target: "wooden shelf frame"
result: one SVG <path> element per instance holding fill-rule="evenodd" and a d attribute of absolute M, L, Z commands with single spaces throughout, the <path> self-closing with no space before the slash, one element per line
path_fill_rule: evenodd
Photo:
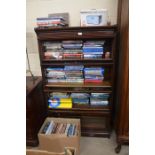
<path fill-rule="evenodd" d="M 115 63 L 116 65 L 116 57 L 117 55 L 115 51 L 117 31 L 117 24 L 112 26 L 90 27 L 76 27 L 54 28 L 34 28 L 37 35 L 39 52 L 41 68 L 42 72 L 43 82 L 43 88 L 45 99 L 45 103 L 47 107 L 47 115 L 54 117 L 70 117 L 79 118 L 86 123 L 81 125 L 82 129 L 81 134 L 87 136 L 98 136 L 109 137 L 111 132 L 111 123 L 113 107 L 114 103 L 113 99 L 115 87 L 115 81 L 116 71 L 115 73 L 116 68 Z M 72 59 L 50 60 L 44 59 L 44 49 L 43 44 L 45 41 L 49 41 L 53 42 L 58 41 L 61 41 L 65 40 L 84 40 L 82 41 L 91 40 L 109 40 L 108 49 L 109 47 L 112 55 L 110 59 Z M 103 67 L 108 68 L 104 81 L 100 84 L 78 84 L 68 83 L 64 84 L 56 83 L 47 83 L 45 72 L 46 67 L 58 67 L 66 65 L 82 65 L 86 67 L 94 66 L 99 66 Z M 110 92 L 110 102 L 109 106 L 101 107 L 91 107 L 93 106 L 85 107 L 80 106 L 78 107 L 74 107 L 70 109 L 48 109 L 47 98 L 47 94 L 51 92 L 89 92 L 87 93 L 95 92 Z M 88 121 L 87 121 L 86 117 L 91 117 L 96 119 L 96 124 L 98 119 L 106 118 L 106 122 L 104 125 L 107 127 L 103 130 L 102 123 L 95 126 L 95 122 L 93 125 L 89 125 Z M 82 36 L 78 36 L 78 32 L 82 32 Z"/>

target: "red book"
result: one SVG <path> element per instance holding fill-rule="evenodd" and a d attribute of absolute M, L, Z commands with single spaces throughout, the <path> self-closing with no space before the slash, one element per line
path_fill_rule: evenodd
<path fill-rule="evenodd" d="M 100 80 L 95 80 L 89 79 L 85 79 L 84 82 L 87 83 L 102 83 L 104 81 Z"/>
<path fill-rule="evenodd" d="M 84 55 L 79 53 L 78 55 L 78 53 L 74 54 L 64 53 L 63 56 L 81 56 Z"/>

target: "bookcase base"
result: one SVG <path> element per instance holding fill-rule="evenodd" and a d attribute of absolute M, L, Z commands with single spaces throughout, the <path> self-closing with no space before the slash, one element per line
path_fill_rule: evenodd
<path fill-rule="evenodd" d="M 38 143 L 38 139 L 28 140 L 27 138 L 26 142 L 26 146 L 32 146 L 33 147 L 38 146 L 39 142 Z"/>
<path fill-rule="evenodd" d="M 99 137 L 110 138 L 110 133 L 108 132 L 96 133 L 98 132 L 92 132 L 82 131 L 81 134 L 81 136 L 86 137 Z"/>

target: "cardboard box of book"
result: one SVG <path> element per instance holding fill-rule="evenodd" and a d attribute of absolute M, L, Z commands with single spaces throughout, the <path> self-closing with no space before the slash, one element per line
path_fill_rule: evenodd
<path fill-rule="evenodd" d="M 53 152 L 59 153 L 63 152 L 65 147 L 72 147 L 76 149 L 77 151 L 77 155 L 81 154 L 80 153 L 80 137 L 81 133 L 80 128 L 80 119 L 74 119 L 60 118 L 56 118 L 48 117 L 43 124 L 38 134 L 39 142 L 39 149 L 44 149 Z"/>
<path fill-rule="evenodd" d="M 51 152 L 47 150 L 33 149 L 27 149 L 26 151 L 26 155 L 78 155 L 76 154 L 76 150 L 77 149 L 73 148 L 68 147 L 69 148 L 65 147 L 67 148 L 64 148 L 64 151 L 60 153 L 57 153 Z"/>

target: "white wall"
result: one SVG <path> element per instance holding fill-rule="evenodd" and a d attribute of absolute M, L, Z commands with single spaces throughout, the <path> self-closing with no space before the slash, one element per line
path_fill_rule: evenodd
<path fill-rule="evenodd" d="M 26 15 L 27 13 L 26 20 L 26 34 L 27 44 L 26 42 L 28 52 L 29 54 L 31 68 L 34 75 L 41 75 L 39 59 L 36 36 L 34 31 L 34 27 L 36 27 L 36 18 L 39 17 L 47 17 L 49 13 L 57 13 L 68 12 L 69 14 L 70 22 L 70 26 L 79 26 L 80 24 L 80 10 L 87 9 L 99 9 L 104 8 L 108 9 L 109 18 L 110 18 L 112 24 L 116 24 L 117 18 L 117 10 L 118 0 L 27 0 L 26 10 L 27 9 Z"/>

